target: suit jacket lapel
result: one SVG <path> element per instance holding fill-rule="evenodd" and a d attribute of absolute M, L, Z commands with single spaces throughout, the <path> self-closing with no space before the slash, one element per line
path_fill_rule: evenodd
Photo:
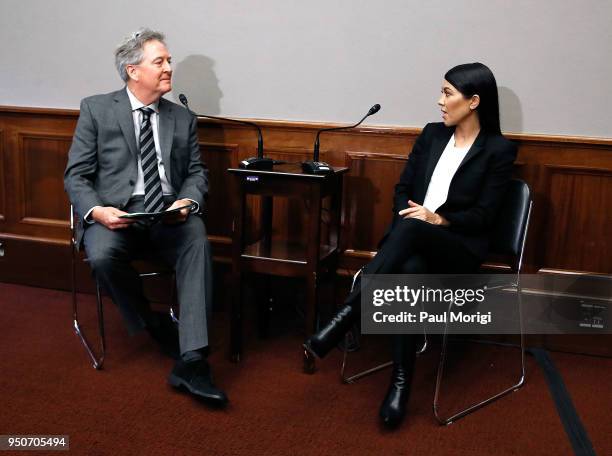
<path fill-rule="evenodd" d="M 443 135 L 436 136 L 432 140 L 431 148 L 431 152 L 428 160 L 424 182 L 425 186 L 424 190 L 424 196 L 428 186 L 434 170 L 448 142 L 454 131 L 452 128 L 445 131 Z"/>
<path fill-rule="evenodd" d="M 138 150 L 137 150 L 134 124 L 131 105 L 125 89 L 115 92 L 114 99 L 115 103 L 113 107 L 121 130 L 125 138 L 131 153 L 138 159 Z"/>
<path fill-rule="evenodd" d="M 457 169 L 457 172 L 470 160 L 477 154 L 484 149 L 484 147 L 486 140 L 486 133 L 481 129 L 476 139 L 470 148 L 462 161 Z"/>
<path fill-rule="evenodd" d="M 175 126 L 175 119 L 172 104 L 161 98 L 159 104 L 159 125 L 160 147 L 166 176 L 170 184 L 172 185 L 171 176 L 171 159 L 172 144 Z"/>

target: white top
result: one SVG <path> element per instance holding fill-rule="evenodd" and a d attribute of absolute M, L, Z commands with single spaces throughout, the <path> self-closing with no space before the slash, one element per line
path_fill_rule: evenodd
<path fill-rule="evenodd" d="M 445 148 L 437 163 L 428 186 L 423 206 L 432 212 L 434 212 L 446 202 L 449 189 L 452 179 L 471 146 L 463 147 L 455 147 L 455 139 L 453 134 Z"/>
<path fill-rule="evenodd" d="M 147 106 L 154 111 L 150 116 L 153 133 L 156 154 L 163 195 L 169 195 L 174 193 L 166 176 L 160 148 L 159 131 L 159 100 Z M 136 98 L 126 86 L 126 91 L 128 95 L 132 109 L 137 147 L 139 148 L 140 132 L 143 114 L 139 109 L 146 106 Z M 145 192 L 144 177 L 142 167 L 140 154 L 138 154 L 138 173 L 136 182 L 132 196 L 144 196 Z"/>

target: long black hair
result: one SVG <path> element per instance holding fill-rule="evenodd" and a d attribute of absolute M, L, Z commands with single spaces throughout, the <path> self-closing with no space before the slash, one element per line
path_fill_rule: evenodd
<path fill-rule="evenodd" d="M 474 95 L 478 95 L 480 99 L 480 103 L 476 109 L 478 113 L 481 127 L 484 131 L 501 134 L 500 126 L 498 93 L 496 81 L 494 76 L 490 69 L 484 64 L 476 62 L 476 63 L 461 64 L 452 68 L 445 74 L 444 78 L 458 90 L 462 93 L 465 98 L 469 98 Z"/>

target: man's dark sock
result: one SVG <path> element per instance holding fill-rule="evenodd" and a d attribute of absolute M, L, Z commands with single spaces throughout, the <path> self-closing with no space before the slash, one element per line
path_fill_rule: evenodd
<path fill-rule="evenodd" d="M 207 359 L 208 351 L 208 347 L 204 347 L 200 349 L 187 351 L 181 354 L 181 358 L 183 362 L 188 363 Z"/>

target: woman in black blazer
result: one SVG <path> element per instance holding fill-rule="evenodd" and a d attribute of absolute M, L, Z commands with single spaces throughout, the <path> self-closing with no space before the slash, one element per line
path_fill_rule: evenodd
<path fill-rule="evenodd" d="M 439 104 L 444 122 L 427 124 L 416 141 L 395 190 L 392 223 L 380 243 L 378 254 L 364 267 L 363 274 L 422 273 L 470 273 L 477 270 L 486 257 L 492 226 L 512 171 L 517 150 L 515 145 L 503 137 L 500 130 L 498 97 L 496 81 L 490 69 L 481 63 L 457 65 L 445 74 Z M 380 409 L 381 422 L 389 427 L 396 427 L 404 417 L 412 378 L 417 344 L 415 335 L 393 335 L 392 339 L 393 353 L 393 369 L 391 383 Z M 337 344 L 360 317 L 360 287 L 357 283 L 338 313 L 325 327 L 305 341 L 304 348 L 321 359 Z"/>

